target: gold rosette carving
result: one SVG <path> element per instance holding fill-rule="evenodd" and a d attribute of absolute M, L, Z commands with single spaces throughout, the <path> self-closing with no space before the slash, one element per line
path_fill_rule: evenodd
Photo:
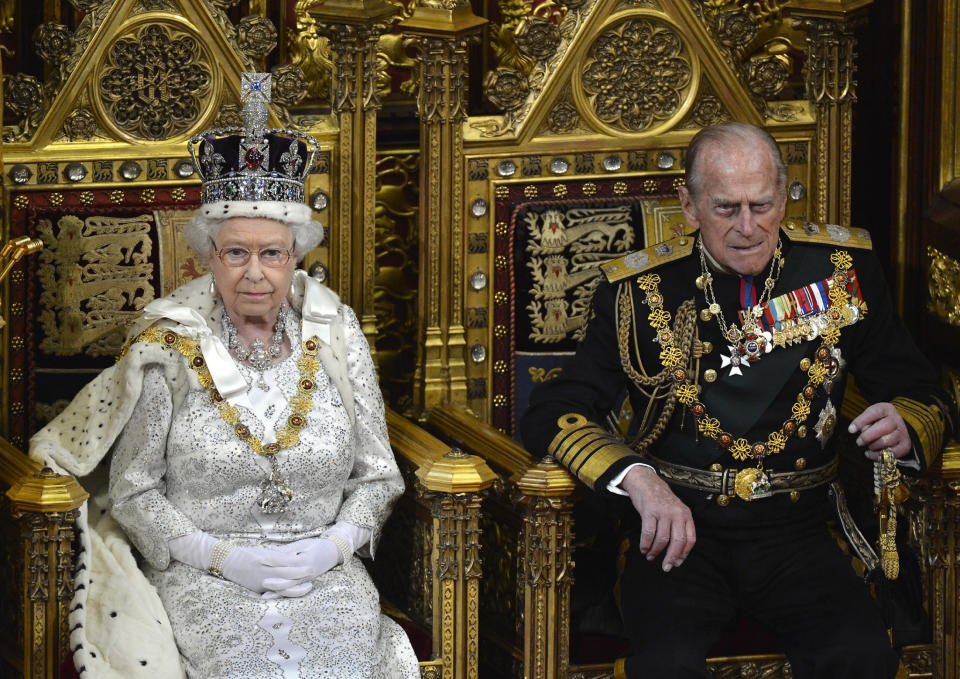
<path fill-rule="evenodd" d="M 204 95 L 210 91 L 212 83 L 211 60 L 206 48 L 198 37 L 174 26 L 158 23 L 151 23 L 116 38 L 108 51 L 106 61 L 95 79 L 97 101 L 103 108 L 107 118 L 116 126 L 121 134 L 139 140 L 161 140 L 188 133 L 200 119 L 210 102 L 204 102 Z"/>
<path fill-rule="evenodd" d="M 589 50 L 581 70 L 577 94 L 586 101 L 581 108 L 594 114 L 598 123 L 609 130 L 624 133 L 648 133 L 682 115 L 691 104 L 698 77 L 698 65 L 678 30 L 659 16 L 646 13 L 639 13 L 616 21 L 596 38 Z"/>

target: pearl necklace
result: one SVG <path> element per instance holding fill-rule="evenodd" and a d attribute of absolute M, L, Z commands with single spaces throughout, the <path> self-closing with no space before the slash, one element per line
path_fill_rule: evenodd
<path fill-rule="evenodd" d="M 257 385 L 262 391 L 269 391 L 269 387 L 264 378 L 264 372 L 274 360 L 280 356 L 282 351 L 282 339 L 286 323 L 287 311 L 287 305 L 284 299 L 279 308 L 270 347 L 266 347 L 262 339 L 258 338 L 254 339 L 249 348 L 242 345 L 236 328 L 225 308 L 223 312 L 223 325 L 226 343 L 228 348 L 241 363 L 246 362 L 258 372 L 259 378 Z"/>

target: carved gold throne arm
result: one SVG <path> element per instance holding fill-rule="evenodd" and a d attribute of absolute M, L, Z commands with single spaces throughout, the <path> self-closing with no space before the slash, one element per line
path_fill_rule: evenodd
<path fill-rule="evenodd" d="M 16 564 L 23 571 L 15 584 L 21 600 L 23 640 L 22 657 L 22 677 L 53 678 L 59 676 L 59 670 L 67 652 L 67 608 L 73 594 L 73 548 L 74 526 L 79 508 L 89 495 L 76 480 L 60 475 L 30 459 L 4 439 L 0 437 L 0 479 L 8 488 L 6 495 L 12 505 L 12 517 L 19 525 Z"/>
<path fill-rule="evenodd" d="M 428 554 L 424 569 L 431 621 L 433 660 L 420 663 L 422 678 L 465 679 L 478 676 L 479 622 L 479 583 L 481 575 L 480 544 L 481 500 L 496 476 L 481 458 L 451 448 L 396 412 L 387 408 L 387 420 L 391 443 L 401 463 L 415 468 L 416 501 L 429 509 L 429 527 L 423 551 Z M 416 542 L 415 538 L 393 535 L 408 542 Z M 412 511 L 412 501 L 404 509 Z"/>
<path fill-rule="evenodd" d="M 566 469 L 549 456 L 538 462 L 520 445 L 494 427 L 480 421 L 463 406 L 443 405 L 430 410 L 429 423 L 485 460 L 506 471 L 516 491 L 516 502 L 522 509 L 522 523 L 517 547 L 518 561 L 517 596 L 523 602 L 522 651 L 525 678 L 533 679 L 552 679 L 569 675 L 570 592 L 573 581 L 573 540 L 572 495 L 577 483 Z"/>

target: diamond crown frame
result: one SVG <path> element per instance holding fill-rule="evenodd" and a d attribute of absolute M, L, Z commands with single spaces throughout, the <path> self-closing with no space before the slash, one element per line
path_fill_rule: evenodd
<path fill-rule="evenodd" d="M 210 129 L 189 139 L 188 146 L 193 163 L 202 181 L 201 200 L 203 204 L 227 201 L 254 201 L 305 202 L 304 182 L 311 170 L 319 147 L 317 140 L 312 136 L 292 130 L 265 127 L 269 112 L 267 106 L 270 100 L 271 73 L 243 73 L 241 84 L 242 116 L 243 128 Z"/>

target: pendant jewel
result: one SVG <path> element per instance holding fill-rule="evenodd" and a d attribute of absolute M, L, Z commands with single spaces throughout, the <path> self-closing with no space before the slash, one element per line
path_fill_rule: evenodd
<path fill-rule="evenodd" d="M 760 329 L 756 322 L 763 316 L 763 306 L 768 300 L 783 268 L 783 259 L 781 255 L 781 244 L 778 240 L 759 302 L 749 309 L 741 327 L 735 323 L 727 324 L 712 285 L 712 276 L 707 267 L 702 238 L 698 240 L 701 269 L 701 274 L 697 279 L 697 287 L 702 282 L 708 307 L 701 312 L 701 319 L 705 321 L 716 318 L 722 334 L 731 344 L 729 357 L 722 356 L 723 363 L 721 367 L 732 366 L 729 375 L 741 375 L 739 368 L 759 359 L 774 348 L 773 335 Z"/>
<path fill-rule="evenodd" d="M 771 485 L 768 477 L 761 468 L 752 467 L 743 469 L 738 472 L 735 478 L 734 487 L 736 495 L 746 501 L 750 501 L 770 497 L 772 494 Z"/>
<path fill-rule="evenodd" d="M 261 491 L 256 500 L 257 505 L 264 514 L 279 514 L 285 511 L 293 497 L 292 491 L 285 476 L 277 470 L 275 454 L 269 456 L 271 467 L 271 474 L 269 478 L 263 480 L 260 484 Z"/>
<path fill-rule="evenodd" d="M 242 345 L 237 330 L 225 308 L 223 312 L 223 326 L 227 347 L 241 363 L 246 362 L 256 370 L 259 376 L 255 386 L 264 391 L 271 389 L 264 378 L 264 372 L 275 359 L 279 357 L 282 352 L 282 341 L 287 315 L 287 303 L 283 300 L 278 311 L 269 349 L 261 338 L 254 339 L 249 348 Z"/>
<path fill-rule="evenodd" d="M 745 360 L 738 351 L 738 347 L 730 345 L 728 346 L 729 356 L 721 354 L 721 369 L 731 366 L 728 375 L 733 376 L 743 374 L 741 368 L 746 368 L 750 366 L 749 360 Z"/>

